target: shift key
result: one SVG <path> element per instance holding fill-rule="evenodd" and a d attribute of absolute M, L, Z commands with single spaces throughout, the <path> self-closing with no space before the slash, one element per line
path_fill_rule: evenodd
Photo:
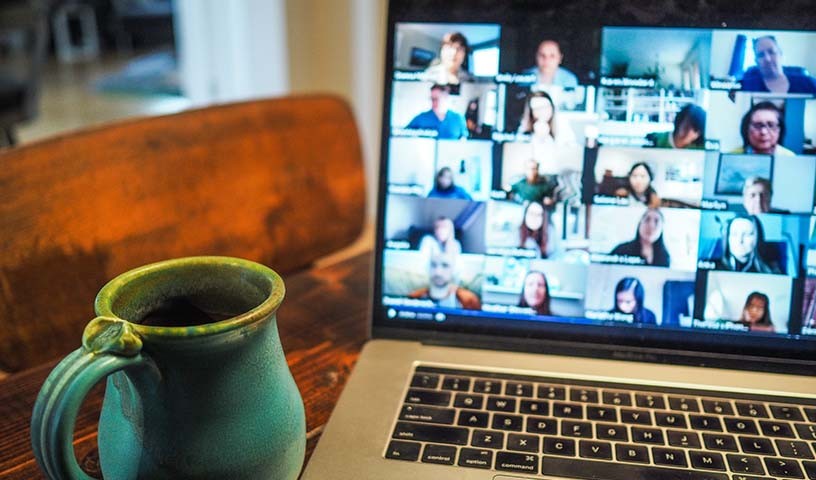
<path fill-rule="evenodd" d="M 429 390 L 410 389 L 406 396 L 405 403 L 411 403 L 438 406 L 447 406 L 450 404 L 451 396 L 450 392 L 445 392 Z"/>
<path fill-rule="evenodd" d="M 441 426 L 426 424 L 420 424 L 404 422 L 398 422 L 393 433 L 392 438 L 397 439 L 460 445 L 467 445 L 469 432 L 467 428 Z"/>

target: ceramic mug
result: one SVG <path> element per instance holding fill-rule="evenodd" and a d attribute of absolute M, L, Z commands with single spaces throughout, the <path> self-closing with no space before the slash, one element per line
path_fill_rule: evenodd
<path fill-rule="evenodd" d="M 253 262 L 229 257 L 190 257 L 155 263 L 121 274 L 102 288 L 95 301 L 96 317 L 85 328 L 81 347 L 62 360 L 48 376 L 37 399 L 31 423 L 32 446 L 39 465 L 50 479 L 89 479 L 76 462 L 72 439 L 77 411 L 88 391 L 100 380 L 107 377 L 105 396 L 99 423 L 98 445 L 101 468 L 106 479 L 297 479 L 305 454 L 305 418 L 302 400 L 285 359 L 278 334 L 275 314 L 284 296 L 284 282 L 273 270 Z"/>

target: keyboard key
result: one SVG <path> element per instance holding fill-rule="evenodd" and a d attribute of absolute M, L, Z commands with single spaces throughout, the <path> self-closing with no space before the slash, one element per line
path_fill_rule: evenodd
<path fill-rule="evenodd" d="M 487 403 L 486 408 L 488 410 L 506 412 L 516 412 L 516 399 L 513 398 L 489 396 L 487 399 Z"/>
<path fill-rule="evenodd" d="M 541 466 L 541 474 L 549 477 L 616 480 L 728 480 L 728 475 L 710 472 L 699 472 L 669 468 L 663 468 L 651 466 L 616 463 L 587 460 L 550 457 L 542 459 Z"/>
<path fill-rule="evenodd" d="M 702 401 L 703 411 L 707 413 L 713 414 L 726 415 L 734 415 L 734 412 L 730 402 L 723 400 L 713 400 L 703 399 Z"/>
<path fill-rule="evenodd" d="M 809 422 L 816 423 L 816 407 L 803 407 L 804 412 Z"/>
<path fill-rule="evenodd" d="M 736 440 L 732 435 L 724 435 L 704 433 L 702 438 L 707 449 L 721 451 L 731 451 L 735 452 L 739 451 Z"/>
<path fill-rule="evenodd" d="M 395 440 L 391 440 L 385 454 L 386 458 L 409 461 L 416 461 L 419 457 L 421 444 L 413 442 Z"/>
<path fill-rule="evenodd" d="M 701 444 L 697 433 L 689 431 L 673 430 L 667 430 L 668 443 L 672 446 L 690 448 L 701 448 Z"/>
<path fill-rule="evenodd" d="M 814 456 L 806 442 L 799 441 L 783 440 L 777 439 L 775 442 L 780 456 L 784 457 L 806 459 L 813 459 Z"/>
<path fill-rule="evenodd" d="M 656 394 L 639 394 L 635 394 L 636 406 L 646 408 L 665 409 L 665 402 L 662 395 Z"/>
<path fill-rule="evenodd" d="M 462 448 L 460 451 L 458 463 L 459 466 L 475 468 L 490 469 L 493 463 L 493 451 L 482 449 Z"/>
<path fill-rule="evenodd" d="M 592 438 L 592 424 L 588 422 L 562 420 L 561 425 L 561 436 L 584 438 Z"/>
<path fill-rule="evenodd" d="M 539 385 L 537 391 L 537 396 L 540 398 L 544 398 L 552 400 L 566 400 L 566 389 L 563 387 L 547 385 Z"/>
<path fill-rule="evenodd" d="M 816 462 L 813 462 L 806 461 L 802 462 L 804 469 L 808 478 L 812 480 L 816 480 Z"/>
<path fill-rule="evenodd" d="M 599 424 L 601 423 L 595 425 L 596 433 L 596 437 L 600 439 L 609 440 L 629 441 L 629 439 L 626 427 L 622 425 L 610 424 Z"/>
<path fill-rule="evenodd" d="M 692 397 L 678 397 L 670 396 L 668 397 L 670 409 L 678 411 L 687 412 L 700 412 L 699 407 L 697 399 Z"/>
<path fill-rule="evenodd" d="M 470 409 L 482 409 L 484 402 L 484 396 L 477 394 L 469 394 L 459 393 L 455 395 L 454 403 L 454 407 Z"/>
<path fill-rule="evenodd" d="M 726 456 L 731 471 L 737 473 L 743 473 L 763 475 L 765 471 L 762 465 L 762 460 L 758 457 L 748 455 L 728 454 Z"/>
<path fill-rule="evenodd" d="M 585 440 L 579 440 L 579 456 L 585 458 L 611 460 L 612 458 L 612 444 L 606 442 L 602 442 Z"/>
<path fill-rule="evenodd" d="M 523 400 L 520 402 L 519 411 L 520 413 L 538 415 L 549 415 L 550 410 L 548 402 L 544 401 L 527 400 Z"/>
<path fill-rule="evenodd" d="M 493 394 L 497 394 L 501 392 L 502 385 L 502 381 L 498 380 L 475 380 L 473 391 L 476 393 Z"/>
<path fill-rule="evenodd" d="M 663 432 L 659 429 L 636 427 L 631 428 L 632 441 L 638 443 L 643 443 L 663 445 L 664 443 L 664 439 Z"/>
<path fill-rule="evenodd" d="M 475 447 L 482 447 L 498 449 L 503 448 L 505 434 L 503 432 L 499 432 L 484 430 L 474 430 L 471 441 L 471 445 Z"/>
<path fill-rule="evenodd" d="M 688 428 L 685 416 L 682 414 L 674 412 L 655 412 L 655 422 L 657 426 L 672 428 Z"/>
<path fill-rule="evenodd" d="M 427 442 L 462 445 L 467 445 L 469 431 L 465 428 L 402 422 L 398 422 L 392 437 L 396 439 L 403 439 Z"/>
<path fill-rule="evenodd" d="M 426 444 L 423 453 L 421 461 L 425 463 L 431 463 L 449 465 L 453 465 L 456 455 L 456 447 L 430 444 Z"/>
<path fill-rule="evenodd" d="M 487 427 L 489 419 L 489 413 L 487 412 L 464 410 L 460 410 L 457 424 L 461 426 L 482 428 Z"/>
<path fill-rule="evenodd" d="M 759 421 L 760 427 L 764 435 L 774 437 L 795 438 L 792 427 L 788 423 L 765 421 Z"/>
<path fill-rule="evenodd" d="M 765 458 L 763 459 L 769 475 L 780 477 L 794 478 L 799 479 L 805 479 L 804 474 L 797 462 L 785 459 L 771 458 Z"/>
<path fill-rule="evenodd" d="M 506 450 L 509 450 L 526 452 L 539 453 L 539 436 L 517 434 L 508 434 Z"/>
<path fill-rule="evenodd" d="M 715 431 L 721 432 L 723 430 L 719 418 L 714 416 L 698 415 L 689 415 L 690 428 L 694 430 Z"/>
<path fill-rule="evenodd" d="M 652 455 L 654 463 L 658 465 L 664 465 L 682 467 L 687 467 L 688 465 L 686 459 L 685 453 L 682 449 L 677 449 L 658 447 L 652 447 Z"/>
<path fill-rule="evenodd" d="M 797 432 L 800 438 L 809 441 L 816 440 L 816 425 L 811 424 L 798 423 L 794 425 Z"/>
<path fill-rule="evenodd" d="M 466 377 L 462 377 L 446 376 L 443 381 L 441 389 L 443 390 L 464 391 L 468 391 L 470 388 L 471 380 Z"/>
<path fill-rule="evenodd" d="M 414 375 L 411 384 L 412 387 L 426 388 L 431 389 L 435 389 L 438 387 L 440 379 L 439 375 L 431 374 L 426 374 L 418 373 Z"/>
<path fill-rule="evenodd" d="M 506 471 L 528 473 L 536 474 L 538 471 L 539 459 L 538 455 L 524 454 L 505 452 L 498 452 L 496 455 L 495 470 Z"/>
<path fill-rule="evenodd" d="M 598 391 L 594 389 L 584 388 L 572 387 L 570 391 L 570 399 L 571 401 L 587 403 L 598 403 Z"/>
<path fill-rule="evenodd" d="M 755 421 L 750 419 L 734 418 L 726 418 L 724 419 L 726 430 L 731 433 L 744 434 L 751 434 L 758 435 L 759 433 Z"/>
<path fill-rule="evenodd" d="M 758 403 L 740 402 L 735 402 L 737 410 L 739 415 L 748 417 L 757 418 L 768 418 L 768 414 L 766 409 L 764 405 Z"/>
<path fill-rule="evenodd" d="M 400 420 L 419 422 L 443 424 L 453 424 L 456 411 L 452 409 L 415 405 L 408 404 L 403 406 L 400 415 Z"/>
<path fill-rule="evenodd" d="M 531 417 L 533 416 L 527 418 L 526 425 L 526 431 L 529 433 L 552 435 L 557 435 L 557 420 L 551 418 L 541 417 Z"/>
<path fill-rule="evenodd" d="M 494 414 L 492 422 L 492 429 L 514 431 L 522 431 L 523 417 L 516 415 Z"/>
<path fill-rule="evenodd" d="M 748 453 L 771 455 L 775 455 L 775 451 L 770 440 L 765 438 L 755 437 L 749 437 L 739 436 L 738 440 L 743 452 Z"/>
<path fill-rule="evenodd" d="M 688 452 L 690 461 L 692 468 L 699 469 L 725 471 L 725 463 L 721 454 L 712 452 L 695 451 Z"/>
<path fill-rule="evenodd" d="M 581 419 L 583 418 L 583 406 L 579 404 L 572 404 L 568 403 L 554 402 L 553 405 L 553 416 L 566 418 Z"/>
<path fill-rule="evenodd" d="M 653 424 L 650 412 L 646 410 L 642 410 L 628 409 L 622 408 L 620 411 L 621 422 L 629 424 L 646 425 L 651 425 Z"/>
<path fill-rule="evenodd" d="M 631 406 L 632 404 L 631 394 L 629 392 L 609 391 L 604 391 L 602 395 L 604 405 L 605 404 L 620 406 Z"/>
<path fill-rule="evenodd" d="M 586 406 L 586 415 L 587 419 L 592 420 L 596 420 L 610 422 L 618 422 L 618 416 L 616 410 L 613 408 L 602 406 Z"/>
<path fill-rule="evenodd" d="M 531 383 L 510 382 L 508 381 L 505 386 L 505 395 L 515 396 L 520 397 L 533 397 L 533 384 Z"/>
<path fill-rule="evenodd" d="M 450 404 L 451 394 L 447 392 L 443 392 L 426 390 L 410 389 L 406 396 L 405 403 L 412 403 L 439 406 L 447 406 Z"/>
<path fill-rule="evenodd" d="M 618 461 L 641 463 L 649 463 L 649 457 L 648 448 L 644 446 L 625 444 L 615 444 L 616 457 Z"/>
<path fill-rule="evenodd" d="M 775 405 L 771 405 L 770 408 L 773 418 L 781 420 L 798 421 L 804 421 L 804 417 L 798 407 L 794 406 Z"/>
<path fill-rule="evenodd" d="M 543 452 L 549 454 L 563 456 L 575 457 L 575 440 L 555 437 L 544 437 L 543 442 Z"/>

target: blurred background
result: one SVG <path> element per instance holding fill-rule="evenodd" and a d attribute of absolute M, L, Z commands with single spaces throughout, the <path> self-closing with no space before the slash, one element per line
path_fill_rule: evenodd
<path fill-rule="evenodd" d="M 379 142 L 383 62 L 387 0 L 0 0 L 0 150 L 98 124 L 133 117 L 165 114 L 202 106 L 262 97 L 330 91 L 344 98 L 352 105 L 360 130 L 366 164 L 369 206 L 373 205 Z"/>

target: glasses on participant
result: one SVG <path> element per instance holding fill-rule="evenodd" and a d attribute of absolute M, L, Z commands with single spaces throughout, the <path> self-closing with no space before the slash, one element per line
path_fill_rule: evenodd
<path fill-rule="evenodd" d="M 763 131 L 761 130 L 766 129 L 769 131 L 775 132 L 780 130 L 780 124 L 776 122 L 751 122 L 749 125 L 752 130 L 759 131 Z"/>

